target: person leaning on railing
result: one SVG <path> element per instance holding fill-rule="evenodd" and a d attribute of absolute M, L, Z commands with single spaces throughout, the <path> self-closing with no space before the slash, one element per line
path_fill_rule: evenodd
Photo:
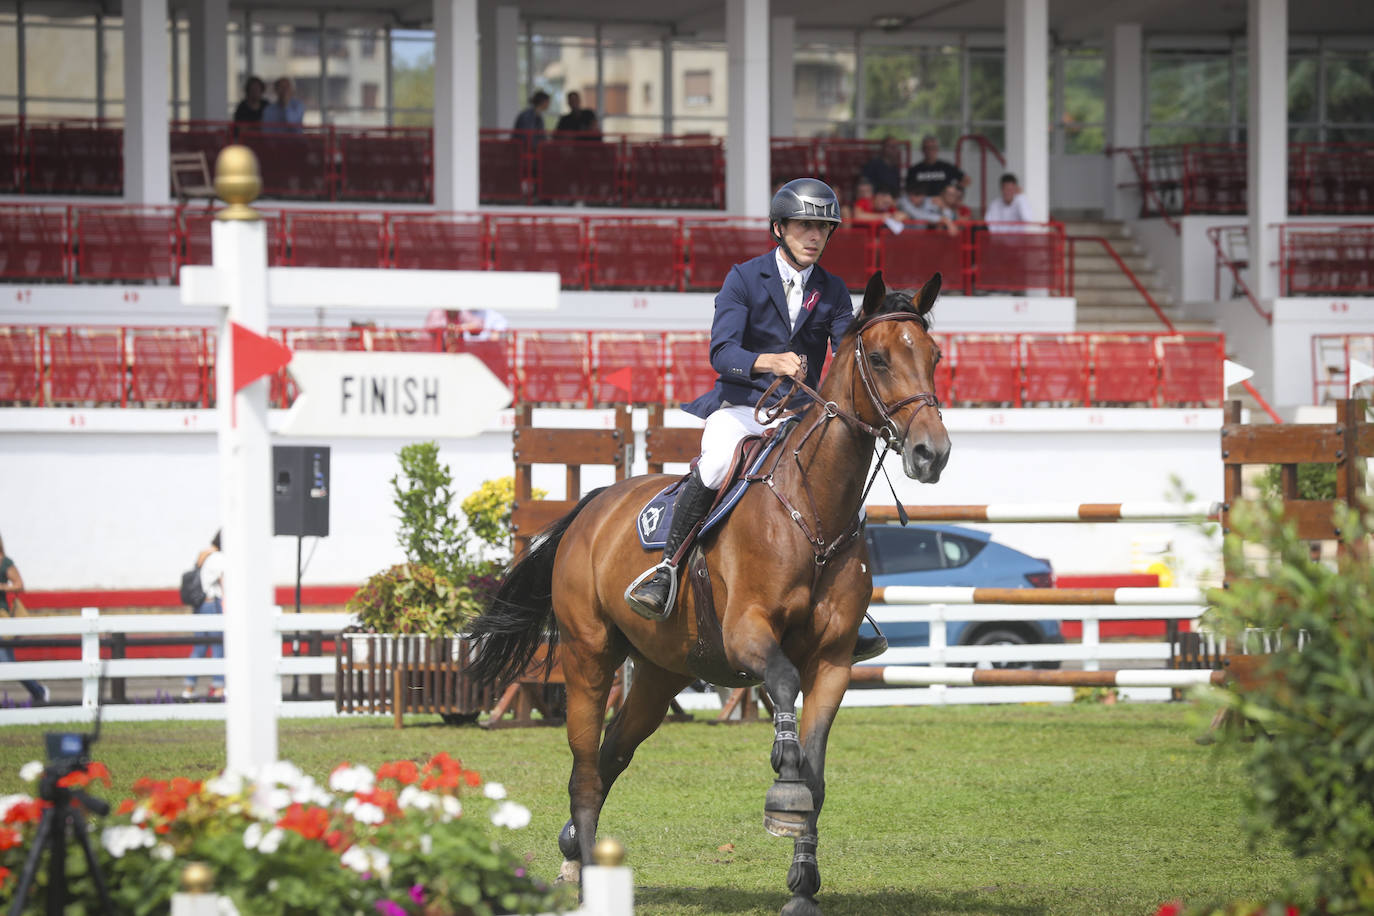
<path fill-rule="evenodd" d="M 27 615 L 18 595 L 24 588 L 22 577 L 12 559 L 5 554 L 3 539 L 0 539 L 0 608 L 7 616 L 16 617 Z M 49 690 L 45 685 L 33 680 L 20 681 L 35 703 L 45 703 L 49 698 Z M 0 662 L 15 662 L 13 650 L 7 647 L 0 647 Z"/>
<path fill-rule="evenodd" d="M 937 195 L 927 196 L 916 209 L 915 221 L 925 223 L 927 228 L 941 230 L 951 235 L 957 235 L 959 231 L 959 215 L 958 211 L 960 191 L 956 184 L 951 183 L 944 186 Z"/>
<path fill-rule="evenodd" d="M 1015 231 L 1012 227 L 998 224 L 1035 222 L 1035 217 L 1026 196 L 1021 190 L 1016 176 L 1012 173 L 1004 173 L 1000 179 L 1000 197 L 988 203 L 984 216 L 989 232 L 1008 231 Z"/>

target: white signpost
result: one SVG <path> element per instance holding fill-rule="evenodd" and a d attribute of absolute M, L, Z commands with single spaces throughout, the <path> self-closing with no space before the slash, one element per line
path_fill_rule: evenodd
<path fill-rule="evenodd" d="M 269 377 L 288 360 L 303 392 L 287 418 L 286 432 L 320 437 L 368 435 L 437 437 L 475 435 L 510 397 L 504 386 L 474 357 L 437 354 L 332 353 L 290 354 L 266 339 L 269 305 L 357 308 L 376 313 L 389 307 L 462 309 L 551 310 L 557 307 L 559 278 L 555 273 L 267 268 L 265 223 L 251 206 L 260 188 L 257 160 L 247 148 L 233 145 L 220 153 L 216 168 L 216 191 L 230 205 L 218 213 L 212 228 L 213 266 L 183 267 L 179 283 L 184 304 L 220 308 L 217 384 L 222 538 L 224 559 L 227 766 L 232 771 L 249 774 L 277 759 L 277 715 L 281 692 L 279 673 L 263 663 L 280 655 L 272 622 L 271 543 L 273 529 L 268 398 Z M 243 352 L 235 353 L 236 336 Z"/>

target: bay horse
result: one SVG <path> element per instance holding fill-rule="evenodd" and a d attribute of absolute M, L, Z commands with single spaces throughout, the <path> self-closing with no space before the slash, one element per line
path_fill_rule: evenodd
<path fill-rule="evenodd" d="M 778 457 L 765 481 L 748 487 L 727 522 L 698 541 L 707 565 L 691 574 L 709 578 L 718 617 L 722 675 L 708 679 L 729 686 L 763 683 L 775 710 L 770 762 L 777 778 L 765 797 L 765 826 L 771 833 L 795 839 L 784 916 L 818 914 L 817 825 L 825 794 L 824 769 L 828 733 L 849 683 L 852 651 L 871 597 L 872 581 L 860 513 L 878 438 L 901 453 L 904 474 L 923 483 L 937 482 L 951 449 L 932 384 L 939 351 L 929 334 L 929 313 L 941 287 L 938 273 L 916 294 L 887 292 L 880 271 L 867 284 L 862 306 L 842 340 L 814 403 L 801 410 L 773 453 Z M 674 478 L 656 474 L 626 480 L 586 495 L 569 514 L 545 530 L 506 572 L 486 610 L 468 632 L 479 640 L 470 676 L 496 687 L 522 675 L 544 643 L 558 648 L 567 689 L 567 734 L 574 761 L 569 786 L 571 816 L 559 837 L 566 877 L 574 880 L 591 860 L 600 811 L 614 781 L 626 769 L 638 745 L 659 727 L 673 698 L 700 674 L 692 655 L 703 635 L 696 591 L 683 585 L 674 614 L 662 621 L 650 621 L 631 611 L 623 596 L 627 585 L 652 559 L 637 538 L 636 513 Z M 629 654 L 635 658 L 634 676 L 624 703 L 607 725 L 605 715 L 613 678 Z M 804 697 L 799 739 L 796 710 L 799 691 Z"/>

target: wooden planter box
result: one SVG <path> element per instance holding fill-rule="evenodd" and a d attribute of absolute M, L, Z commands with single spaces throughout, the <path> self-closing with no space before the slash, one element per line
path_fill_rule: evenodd
<path fill-rule="evenodd" d="M 496 700 L 493 690 L 478 688 L 464 672 L 474 647 L 472 641 L 459 637 L 404 636 L 345 632 L 336 643 L 336 710 L 341 713 L 392 714 L 397 728 L 402 727 L 402 716 L 408 713 L 427 713 L 440 715 L 449 724 L 473 723 L 483 711 L 492 708 Z"/>

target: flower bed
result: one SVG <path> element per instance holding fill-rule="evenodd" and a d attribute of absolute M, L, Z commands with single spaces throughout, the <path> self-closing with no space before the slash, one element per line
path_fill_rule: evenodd
<path fill-rule="evenodd" d="M 214 890 L 244 913 L 267 916 L 294 914 L 411 914 L 469 916 L 557 911 L 576 906 L 571 890 L 551 887 L 525 872 L 525 861 L 502 846 L 499 831 L 524 828 L 530 811 L 506 797 L 506 791 L 442 752 L 425 763 L 405 759 L 384 764 L 374 772 L 361 765 L 340 764 L 322 786 L 288 762 L 279 762 L 249 777 L 226 773 L 207 780 L 136 781 L 133 798 L 124 799 L 109 817 L 93 819 L 92 834 L 100 839 L 98 853 L 119 913 L 165 913 L 187 862 L 205 861 L 215 873 Z M 0 796 L 0 898 L 11 895 L 46 802 L 26 795 Z M 79 851 L 68 852 L 68 888 L 72 901 L 94 912 L 96 890 Z M 110 779 L 103 766 L 97 762 L 60 780 L 63 789 Z M 42 912 L 46 876 L 41 868 L 26 912 Z M 42 776 L 42 764 L 31 763 L 20 773 L 33 782 Z"/>

